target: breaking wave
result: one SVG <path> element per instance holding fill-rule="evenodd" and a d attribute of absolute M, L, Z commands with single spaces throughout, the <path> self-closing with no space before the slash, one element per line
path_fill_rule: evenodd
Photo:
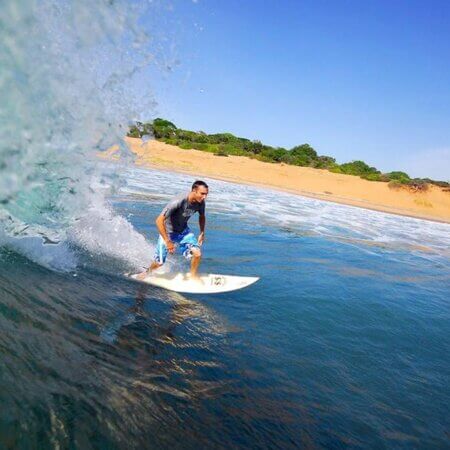
<path fill-rule="evenodd" d="M 121 142 L 130 122 L 140 117 L 142 111 L 151 112 L 154 102 L 151 92 L 145 92 L 135 78 L 148 67 L 153 59 L 151 36 L 138 25 L 137 5 L 126 1 L 50 0 L 4 0 L 0 7 L 0 66 L 0 94 L 3 102 L 0 111 L 0 247 L 15 251 L 40 264 L 56 270 L 73 270 L 78 264 L 78 250 L 107 255 L 124 260 L 131 266 L 140 266 L 150 250 L 144 239 L 125 219 L 114 214 L 105 198 L 119 186 L 113 171 L 98 166 L 95 152 Z M 151 11 L 152 3 L 139 2 L 140 14 Z M 126 148 L 121 144 L 122 159 L 129 159 Z M 121 244 L 126 236 L 126 250 Z"/>

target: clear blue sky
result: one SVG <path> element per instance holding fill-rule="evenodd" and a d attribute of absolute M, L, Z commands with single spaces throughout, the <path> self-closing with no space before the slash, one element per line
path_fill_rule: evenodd
<path fill-rule="evenodd" d="M 266 144 L 288 148 L 307 142 L 320 153 L 335 157 L 340 163 L 360 158 L 383 171 L 404 170 L 415 176 L 429 176 L 436 179 L 450 179 L 450 1 L 381 0 L 375 1 L 268 0 L 264 1 L 212 0 L 173 0 L 161 15 L 158 31 L 167 41 L 164 58 L 173 68 L 170 72 L 152 70 L 148 74 L 154 87 L 158 114 L 173 121 L 182 128 L 212 132 L 228 131 L 240 136 L 260 140 Z M 151 29 L 153 19 L 142 17 L 143 22 Z"/>

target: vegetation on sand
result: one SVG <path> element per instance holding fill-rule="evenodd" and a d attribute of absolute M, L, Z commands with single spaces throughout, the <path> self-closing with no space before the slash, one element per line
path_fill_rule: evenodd
<path fill-rule="evenodd" d="M 138 122 L 130 128 L 128 136 L 138 138 L 149 135 L 160 141 L 177 146 L 183 149 L 194 149 L 209 152 L 219 156 L 225 156 L 232 155 L 245 156 L 267 162 L 276 163 L 282 163 L 313 168 L 326 169 L 332 172 L 358 176 L 369 181 L 389 182 L 391 187 L 408 185 L 415 190 L 424 190 L 431 183 L 445 188 L 450 186 L 448 182 L 425 179 L 411 179 L 407 173 L 400 171 L 395 171 L 388 173 L 384 173 L 360 160 L 339 164 L 331 156 L 318 155 L 315 149 L 308 144 L 297 145 L 290 149 L 268 146 L 257 140 L 250 140 L 245 138 L 237 137 L 230 133 L 207 134 L 201 131 L 197 132 L 181 129 L 168 120 L 157 118 L 151 123 Z"/>

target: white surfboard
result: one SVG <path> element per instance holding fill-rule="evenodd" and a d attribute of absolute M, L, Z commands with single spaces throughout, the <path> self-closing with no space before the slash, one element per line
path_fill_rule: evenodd
<path fill-rule="evenodd" d="M 191 279 L 190 274 L 182 273 L 169 273 L 167 274 L 151 274 L 142 280 L 137 280 L 142 282 L 169 290 L 181 293 L 207 294 L 214 293 L 219 293 L 233 291 L 247 287 L 259 280 L 259 277 L 247 277 L 213 274 L 201 274 L 198 279 Z M 137 274 L 129 276 L 136 279 Z"/>

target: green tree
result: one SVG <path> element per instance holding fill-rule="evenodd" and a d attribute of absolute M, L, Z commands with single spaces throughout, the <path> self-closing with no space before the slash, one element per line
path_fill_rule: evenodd
<path fill-rule="evenodd" d="M 308 144 L 304 144 L 293 147 L 291 150 L 292 156 L 297 156 L 302 158 L 304 157 L 310 160 L 318 159 L 317 158 L 318 156 L 316 150 Z"/>
<path fill-rule="evenodd" d="M 352 175 L 363 175 L 371 173 L 381 173 L 374 167 L 370 167 L 364 162 L 360 160 L 356 160 L 351 162 L 340 165 L 341 171 L 344 173 Z"/>
<path fill-rule="evenodd" d="M 154 127 L 169 128 L 176 130 L 178 128 L 173 123 L 167 120 L 159 118 L 155 118 L 157 119 L 154 119 L 153 124 Z"/>
<path fill-rule="evenodd" d="M 285 161 L 288 156 L 289 156 L 285 148 L 273 148 L 269 147 L 264 149 L 263 149 L 261 153 L 262 155 L 270 160 L 277 162 L 281 162 Z"/>

